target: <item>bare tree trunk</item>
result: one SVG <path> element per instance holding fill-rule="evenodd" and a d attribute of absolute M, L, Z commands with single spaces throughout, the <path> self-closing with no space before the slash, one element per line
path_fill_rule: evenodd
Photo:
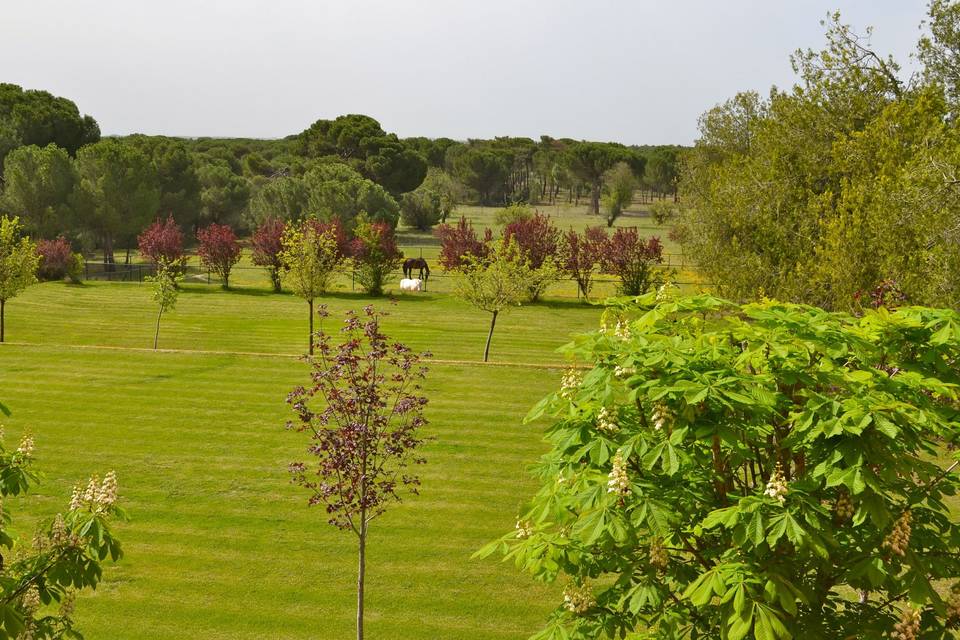
<path fill-rule="evenodd" d="M 314 354 L 314 312 L 313 313 L 314 305 L 314 301 L 312 300 L 308 300 L 309 308 L 309 354 L 312 355 Z"/>
<path fill-rule="evenodd" d="M 488 335 L 484 352 L 484 356 L 483 361 L 486 362 L 488 361 L 489 352 L 493 333 L 498 313 L 498 311 L 493 311 L 492 316 L 491 323 Z"/>
<path fill-rule="evenodd" d="M 158 346 L 158 338 L 159 334 L 161 317 L 163 312 L 162 306 L 157 317 L 155 333 L 155 338 L 154 342 L 153 349 L 156 350 Z"/>
<path fill-rule="evenodd" d="M 593 210 L 594 215 L 599 215 L 600 211 L 600 180 L 595 180 L 592 186 L 591 197 L 591 206 Z"/>
<path fill-rule="evenodd" d="M 364 635 L 363 631 L 365 572 L 365 551 L 367 528 L 366 523 L 361 523 L 361 529 L 359 537 L 358 571 L 357 592 L 357 640 L 363 640 Z"/>

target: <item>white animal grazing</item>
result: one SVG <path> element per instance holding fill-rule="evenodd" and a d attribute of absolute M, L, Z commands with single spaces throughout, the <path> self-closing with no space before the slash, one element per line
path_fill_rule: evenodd
<path fill-rule="evenodd" d="M 422 287 L 422 281 L 417 278 L 410 279 L 406 278 L 402 278 L 400 282 L 400 287 L 401 291 L 421 291 Z"/>

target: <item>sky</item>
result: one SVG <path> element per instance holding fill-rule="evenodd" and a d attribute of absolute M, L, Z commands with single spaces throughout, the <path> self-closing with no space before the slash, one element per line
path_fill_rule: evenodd
<path fill-rule="evenodd" d="M 771 85 L 786 87 L 794 83 L 788 55 L 798 48 L 820 48 L 824 41 L 820 20 L 835 9 L 859 31 L 873 25 L 873 48 L 893 55 L 909 72 L 926 0 L 337 0 L 0 0 L 0 80 L 68 97 L 99 122 L 104 135 L 138 133 L 190 136 L 282 137 L 302 130 L 316 120 L 353 112 L 372 115 L 389 131 L 405 136 L 486 138 L 498 135 L 567 137 L 638 144 L 691 144 L 697 135 L 697 119 L 703 112 L 742 90 L 768 91 Z"/>

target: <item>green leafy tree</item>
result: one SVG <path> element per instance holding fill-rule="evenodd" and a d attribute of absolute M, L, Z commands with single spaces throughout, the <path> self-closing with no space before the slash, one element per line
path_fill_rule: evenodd
<path fill-rule="evenodd" d="M 603 203 L 607 226 L 612 227 L 615 221 L 632 202 L 634 193 L 637 187 L 637 182 L 632 170 L 626 162 L 619 162 L 604 175 L 606 193 L 603 198 Z"/>
<path fill-rule="evenodd" d="M 390 273 L 400 268 L 403 255 L 397 248 L 395 235 L 391 226 L 385 223 L 369 222 L 364 221 L 357 225 L 351 251 L 351 255 L 357 281 L 368 294 L 376 296 L 382 295 L 384 282 Z"/>
<path fill-rule="evenodd" d="M 444 215 L 444 204 L 440 194 L 426 189 L 418 189 L 402 196 L 400 203 L 401 220 L 406 226 L 423 231 L 428 231 L 435 225 L 441 222 Z"/>
<path fill-rule="evenodd" d="M 268 219 L 275 218 L 285 221 L 297 221 L 303 218 L 307 212 L 309 192 L 307 182 L 299 176 L 285 176 L 272 179 L 255 190 L 250 200 L 246 221 L 250 226 L 255 228 Z"/>
<path fill-rule="evenodd" d="M 600 215 L 600 198 L 604 175 L 618 162 L 624 157 L 624 148 L 609 144 L 594 142 L 579 142 L 572 145 L 567 151 L 567 162 L 570 169 L 576 177 L 590 185 L 591 191 L 591 209 L 595 215 Z"/>
<path fill-rule="evenodd" d="M 81 638 L 73 619 L 76 594 L 85 589 L 95 589 L 102 577 L 102 563 L 108 557 L 115 562 L 123 556 L 120 543 L 109 528 L 114 519 L 125 519 L 125 514 L 117 503 L 117 476 L 110 471 L 101 482 L 95 475 L 86 486 L 75 487 L 68 509 L 39 525 L 30 543 L 14 538 L 8 504 L 10 498 L 25 494 L 40 478 L 34 468 L 35 441 L 27 434 L 14 451 L 8 450 L 0 433 L 0 496 L 4 497 L 5 511 L 0 534 L 0 545 L 11 550 L 4 563 L 4 578 L 0 583 L 0 640 Z M 10 416 L 9 410 L 0 402 L 0 415 Z M 56 609 L 48 605 L 59 605 Z"/>
<path fill-rule="evenodd" d="M 338 234 L 342 233 L 338 223 L 327 226 L 308 219 L 299 225 L 287 225 L 282 236 L 282 250 L 280 257 L 283 268 L 283 281 L 295 295 L 305 300 L 309 306 L 309 354 L 314 355 L 314 304 L 316 299 L 326 293 L 332 285 L 337 270 L 343 263 L 345 256 L 341 245 L 338 241 Z"/>
<path fill-rule="evenodd" d="M 81 224 L 100 239 L 105 263 L 114 264 L 114 252 L 118 241 L 123 241 L 129 249 L 135 245 L 136 237 L 156 214 L 161 199 L 156 172 L 149 157 L 132 145 L 111 139 L 83 147 L 78 153 L 76 162 L 79 178 L 75 198 L 75 207 Z"/>
<path fill-rule="evenodd" d="M 399 216 L 399 206 L 392 196 L 381 186 L 363 176 L 345 164 L 337 162 L 322 163 L 307 172 L 303 178 L 307 191 L 307 200 L 306 211 L 311 215 L 323 220 L 338 218 L 351 228 L 359 215 L 364 212 L 372 221 L 385 222 L 392 226 L 396 226 Z"/>
<path fill-rule="evenodd" d="M 950 0 L 931 0 L 928 5 L 928 32 L 924 34 L 919 43 L 919 58 L 922 63 L 925 77 L 928 81 L 939 83 L 946 89 L 946 93 L 955 112 L 960 103 L 960 5 Z"/>
<path fill-rule="evenodd" d="M 477 309 L 491 314 L 490 325 L 484 351 L 483 362 L 488 361 L 492 338 L 498 316 L 512 307 L 519 306 L 527 299 L 531 285 L 532 274 L 529 266 L 516 245 L 508 240 L 489 244 L 483 256 L 468 254 L 462 256 L 460 265 L 454 272 L 454 286 L 456 295 Z"/>
<path fill-rule="evenodd" d="M 160 263 L 158 267 L 156 274 L 147 279 L 153 283 L 153 299 L 158 308 L 153 349 L 157 350 L 162 315 L 167 311 L 174 309 L 179 293 L 178 283 L 181 278 L 180 271 L 174 266 Z"/>
<path fill-rule="evenodd" d="M 5 306 L 8 301 L 36 282 L 40 259 L 35 243 L 21 234 L 21 228 L 17 217 L 0 216 L 0 344 L 5 340 Z"/>
<path fill-rule="evenodd" d="M 236 174 L 229 168 L 221 164 L 208 164 L 200 167 L 198 174 L 201 190 L 200 194 L 201 214 L 201 219 L 195 223 L 197 229 L 204 223 L 230 224 L 239 221 L 248 204 L 250 196 L 250 186 L 246 179 Z"/>
<path fill-rule="evenodd" d="M 867 41 L 834 17 L 827 30 L 828 48 L 819 52 L 800 52 L 792 58 L 801 80 L 790 92 L 773 92 L 765 102 L 753 94 L 743 94 L 708 112 L 701 121 L 701 139 L 685 158 L 681 183 L 682 207 L 678 228 L 685 246 L 705 275 L 729 296 L 745 300 L 763 293 L 838 310 L 853 308 L 855 292 L 869 290 L 885 279 L 897 280 L 910 300 L 927 305 L 957 306 L 960 302 L 960 219 L 954 167 L 960 134 L 942 85 L 921 83 L 905 91 L 895 62 L 870 50 Z"/>
<path fill-rule="evenodd" d="M 493 150 L 470 146 L 458 150 L 453 159 L 453 171 L 457 178 L 465 185 L 477 192 L 480 204 L 492 204 L 498 197 L 502 196 L 506 179 L 509 173 L 509 165 L 504 155 Z"/>
<path fill-rule="evenodd" d="M 363 166 L 364 174 L 374 181 L 383 186 L 386 191 L 396 197 L 403 193 L 413 191 L 422 184 L 427 172 L 427 161 L 415 150 L 407 147 L 393 135 L 379 142 L 375 152 L 367 156 Z"/>
<path fill-rule="evenodd" d="M 564 582 L 564 599 L 539 638 L 727 638 L 732 639 L 947 638 L 959 620 L 960 596 L 955 589 L 941 597 L 937 586 L 960 578 L 960 530 L 945 499 L 958 491 L 957 464 L 943 464 L 943 446 L 960 436 L 956 359 L 960 356 L 960 317 L 954 312 L 918 307 L 869 310 L 859 317 L 773 301 L 740 305 L 706 295 L 678 298 L 665 291 L 614 305 L 605 315 L 605 329 L 578 337 L 566 351 L 587 368 L 566 373 L 558 390 L 532 409 L 528 421 L 548 414 L 554 421 L 546 433 L 551 448 L 535 470 L 543 487 L 519 515 L 516 530 L 484 548 L 479 555 L 501 552 L 541 580 Z"/>
<path fill-rule="evenodd" d="M 24 90 L 19 86 L 7 83 L 0 83 L 0 124 L 13 129 L 16 138 L 22 145 L 35 145 L 41 147 L 54 144 L 67 150 L 70 155 L 75 155 L 79 148 L 84 145 L 97 142 L 100 138 L 100 130 L 95 120 L 89 116 L 81 116 L 76 104 L 66 98 L 55 96 L 46 91 L 36 90 Z M 4 160 L 0 155 L 0 166 Z"/>
<path fill-rule="evenodd" d="M 72 212 L 70 201 L 77 182 L 77 172 L 72 160 L 64 149 L 52 144 L 42 148 L 32 145 L 20 147 L 9 153 L 5 161 L 3 174 L 4 190 L 0 202 L 0 206 L 18 215 L 28 231 L 36 236 L 50 239 L 68 230 L 72 222 Z"/>

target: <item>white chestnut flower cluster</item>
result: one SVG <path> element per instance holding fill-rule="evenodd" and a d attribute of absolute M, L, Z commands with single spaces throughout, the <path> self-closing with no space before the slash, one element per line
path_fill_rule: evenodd
<path fill-rule="evenodd" d="M 921 610 L 918 608 L 908 608 L 902 613 L 900 621 L 895 626 L 889 637 L 893 640 L 914 640 L 919 635 L 921 619 Z"/>
<path fill-rule="evenodd" d="M 586 583 L 581 586 L 571 584 L 566 587 L 563 592 L 563 604 L 564 608 L 573 613 L 581 616 L 597 604 L 591 588 Z"/>
<path fill-rule="evenodd" d="M 651 416 L 651 420 L 655 430 L 659 431 L 672 422 L 672 413 L 667 405 L 658 402 L 654 406 Z"/>
<path fill-rule="evenodd" d="M 618 339 L 627 340 L 632 337 L 629 321 L 625 319 L 618 319 L 617 323 L 614 330 L 614 334 Z"/>
<path fill-rule="evenodd" d="M 518 520 L 516 524 L 516 537 L 519 539 L 528 539 L 533 533 L 533 527 L 531 522 Z"/>
<path fill-rule="evenodd" d="M 613 459 L 612 468 L 608 476 L 608 493 L 613 493 L 623 497 L 629 495 L 630 491 L 630 483 L 625 460 L 621 450 L 618 450 Z"/>
<path fill-rule="evenodd" d="M 29 435 L 25 435 L 21 441 L 16 451 L 16 453 L 25 458 L 30 458 L 34 451 L 35 445 L 33 437 Z"/>
<path fill-rule="evenodd" d="M 636 372 L 636 368 L 631 366 L 626 366 L 616 365 L 614 368 L 614 376 L 617 378 L 625 378 L 635 374 Z"/>
<path fill-rule="evenodd" d="M 116 473 L 111 470 L 100 483 L 97 476 L 93 476 L 85 488 L 76 485 L 73 491 L 70 504 L 70 511 L 82 510 L 86 508 L 95 513 L 101 513 L 110 509 L 116 503 L 118 487 Z"/>
<path fill-rule="evenodd" d="M 659 287 L 654 301 L 658 304 L 668 300 L 671 286 L 669 283 L 665 283 Z"/>
<path fill-rule="evenodd" d="M 785 503 L 788 487 L 780 463 L 777 463 L 776 467 L 767 484 L 764 494 L 777 500 L 781 505 Z"/>
<path fill-rule="evenodd" d="M 897 555 L 903 557 L 908 550 L 912 531 L 912 513 L 907 509 L 901 516 L 895 524 L 893 529 L 884 541 L 882 546 Z"/>
<path fill-rule="evenodd" d="M 616 422 L 614 412 L 609 410 L 605 407 L 602 407 L 599 411 L 596 417 L 596 426 L 599 431 L 608 435 L 612 435 L 618 433 L 620 429 L 619 425 Z"/>
<path fill-rule="evenodd" d="M 574 369 L 568 369 L 561 379 L 560 389 L 560 396 L 565 399 L 570 400 L 574 398 L 579 387 L 582 381 L 582 376 Z"/>

